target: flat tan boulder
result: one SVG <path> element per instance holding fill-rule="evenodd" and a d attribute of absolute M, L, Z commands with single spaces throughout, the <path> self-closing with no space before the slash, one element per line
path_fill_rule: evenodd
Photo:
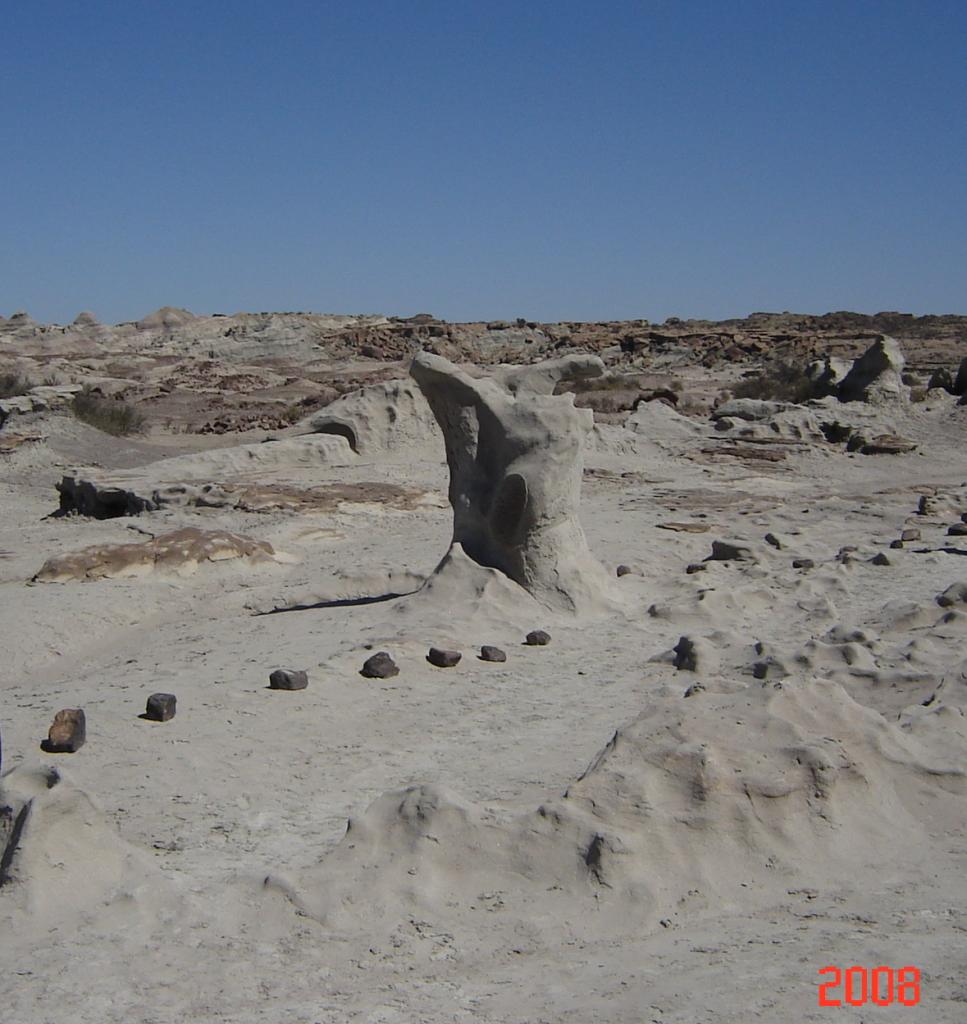
<path fill-rule="evenodd" d="M 187 527 L 141 543 L 101 545 L 89 547 L 77 552 L 49 559 L 33 579 L 38 582 L 66 582 L 82 580 L 141 577 L 158 571 L 184 577 L 193 574 L 201 564 L 243 559 L 251 565 L 279 561 L 278 556 L 270 544 L 224 530 L 204 530 L 194 527 Z"/>

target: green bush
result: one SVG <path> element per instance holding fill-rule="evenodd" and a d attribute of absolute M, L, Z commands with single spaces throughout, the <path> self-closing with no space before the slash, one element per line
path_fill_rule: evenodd
<path fill-rule="evenodd" d="M 779 360 L 769 364 L 754 376 L 741 381 L 732 389 L 734 397 L 775 400 L 801 404 L 811 399 L 823 397 L 826 391 L 807 376 L 802 368 L 793 364 Z"/>
<path fill-rule="evenodd" d="M 24 376 L 18 373 L 7 372 L 9 373 L 0 374 L 0 399 L 13 397 L 25 394 L 33 387 L 32 382 Z"/>
<path fill-rule="evenodd" d="M 132 406 L 118 399 L 105 397 L 86 387 L 74 397 L 72 404 L 73 415 L 79 420 L 102 431 L 117 436 L 122 436 L 145 431 L 146 417 Z"/>

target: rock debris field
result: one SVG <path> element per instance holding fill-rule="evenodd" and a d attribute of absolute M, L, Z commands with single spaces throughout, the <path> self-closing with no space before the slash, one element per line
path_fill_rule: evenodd
<path fill-rule="evenodd" d="M 447 325 L 438 320 L 265 314 L 206 319 L 168 308 L 134 324 L 103 327 L 88 313 L 66 328 L 0 319 L 0 438 L 0 613 L 5 643 L 0 675 L 0 1003 L 4 1022 L 483 1023 L 487 1024 L 912 1020 L 959 1024 L 967 1014 L 967 334 L 958 318 L 752 318 L 723 325 Z M 919 969 L 918 1004 L 818 1006 L 819 970 L 829 965 Z M 147 410 L 137 430 L 112 436 L 78 413 L 77 398 Z"/>

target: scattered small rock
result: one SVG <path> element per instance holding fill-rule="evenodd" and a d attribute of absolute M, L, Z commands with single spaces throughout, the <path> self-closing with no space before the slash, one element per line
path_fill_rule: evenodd
<path fill-rule="evenodd" d="M 176 696 L 169 693 L 154 693 L 147 700 L 145 718 L 153 721 L 164 722 L 174 718 L 176 711 Z"/>
<path fill-rule="evenodd" d="M 785 664 L 779 659 L 774 656 L 770 655 L 754 663 L 752 667 L 754 679 L 763 680 L 771 680 L 784 678 L 790 674 Z"/>
<path fill-rule="evenodd" d="M 672 650 L 674 667 L 679 670 L 692 671 L 713 672 L 718 669 L 718 654 L 709 640 L 703 637 L 682 636 Z"/>
<path fill-rule="evenodd" d="M 949 369 L 945 367 L 939 367 L 934 370 L 929 379 L 927 385 L 927 390 L 942 389 L 950 393 L 954 393 L 954 379 Z"/>
<path fill-rule="evenodd" d="M 393 677 L 399 673 L 399 669 L 391 656 L 386 651 L 380 651 L 368 658 L 363 664 L 360 674 L 368 678 L 383 679 Z"/>
<path fill-rule="evenodd" d="M 308 684 L 307 672 L 303 670 L 277 669 L 270 674 L 269 681 L 270 688 L 281 690 L 298 690 L 305 689 Z"/>
<path fill-rule="evenodd" d="M 875 437 L 860 447 L 860 453 L 866 455 L 893 454 L 902 454 L 910 452 L 916 449 L 917 445 L 913 442 L 897 435 L 883 434 Z"/>
<path fill-rule="evenodd" d="M 692 574 L 703 571 L 706 571 L 708 567 L 706 563 L 691 563 L 686 568 L 686 574 Z"/>
<path fill-rule="evenodd" d="M 624 564 L 620 564 L 622 565 L 617 566 L 616 573 L 617 577 L 621 577 L 633 573 L 633 569 L 629 566 Z"/>
<path fill-rule="evenodd" d="M 42 743 L 42 749 L 47 753 L 64 752 L 74 753 L 86 742 L 86 718 L 83 709 L 65 709 L 57 712 L 49 730 L 48 739 Z"/>
<path fill-rule="evenodd" d="M 456 666 L 460 661 L 462 657 L 461 653 L 457 651 L 440 649 L 435 647 L 430 647 L 426 660 L 436 667 L 445 668 L 450 668 Z"/>
<path fill-rule="evenodd" d="M 505 662 L 507 659 L 506 653 L 498 647 L 490 645 L 483 645 L 480 652 L 479 659 L 488 662 Z"/>
<path fill-rule="evenodd" d="M 900 539 L 905 542 L 910 541 L 919 541 L 921 538 L 921 531 L 917 528 L 907 528 L 901 531 Z"/>
<path fill-rule="evenodd" d="M 546 631 L 540 630 L 536 630 L 528 633 L 525 639 L 525 644 L 532 646 L 544 646 L 549 644 L 551 640 L 550 636 Z"/>
<path fill-rule="evenodd" d="M 756 561 L 755 556 L 750 546 L 739 541 L 723 540 L 713 540 L 712 545 L 712 552 L 708 560 L 728 561 L 732 560 L 745 561 Z"/>
<path fill-rule="evenodd" d="M 960 522 L 952 525 L 948 528 L 947 533 L 950 536 L 967 536 L 967 522 Z"/>
<path fill-rule="evenodd" d="M 877 554 L 870 560 L 871 564 L 879 566 L 890 566 L 892 563 L 884 551 Z"/>
<path fill-rule="evenodd" d="M 942 607 L 951 607 L 957 604 L 967 604 L 967 582 L 958 582 L 953 584 L 936 597 L 936 603 Z"/>
<path fill-rule="evenodd" d="M 901 539 L 896 539 L 890 542 L 890 549 L 904 549 L 904 541 Z"/>
<path fill-rule="evenodd" d="M 774 533 L 770 532 L 765 535 L 764 540 L 769 544 L 779 550 L 783 549 L 783 545 L 779 538 Z"/>
<path fill-rule="evenodd" d="M 792 564 L 793 568 L 800 569 L 812 569 L 816 566 L 814 560 L 807 558 L 798 558 L 793 560 Z"/>
<path fill-rule="evenodd" d="M 705 691 L 705 686 L 700 682 L 695 682 L 688 687 L 684 693 L 684 697 L 688 698 Z"/>

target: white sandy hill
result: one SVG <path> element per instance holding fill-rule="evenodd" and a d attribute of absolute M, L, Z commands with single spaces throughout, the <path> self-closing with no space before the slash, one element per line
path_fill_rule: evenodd
<path fill-rule="evenodd" d="M 409 916 L 431 914 L 438 923 L 472 932 L 490 892 L 501 892 L 509 917 L 549 933 L 578 916 L 593 933 L 634 933 L 647 923 L 717 906 L 748 907 L 795 886 L 815 884 L 830 876 L 858 879 L 917 848 L 923 838 L 926 814 L 959 813 L 965 793 L 963 703 L 910 713 L 900 725 L 855 702 L 839 684 L 818 680 L 796 685 L 754 683 L 736 694 L 702 694 L 651 703 L 633 723 L 619 730 L 583 776 L 562 795 L 523 815 L 511 816 L 461 798 L 440 785 L 419 785 L 384 794 L 350 824 L 338 850 L 294 880 L 267 878 L 269 887 L 282 887 L 301 911 L 340 931 L 363 928 L 391 931 Z M 934 746 L 934 731 L 945 714 L 961 727 L 941 754 Z"/>
<path fill-rule="evenodd" d="M 112 927 L 129 932 L 136 926 L 153 924 L 164 903 L 171 900 L 170 888 L 147 854 L 124 840 L 94 798 L 70 781 L 69 775 L 58 767 L 16 769 L 5 774 L 0 782 L 0 886 L 4 891 L 0 906 L 0 925 L 8 935 L 25 929 L 38 936 L 55 928 L 73 928 L 96 912 L 98 930 Z"/>

